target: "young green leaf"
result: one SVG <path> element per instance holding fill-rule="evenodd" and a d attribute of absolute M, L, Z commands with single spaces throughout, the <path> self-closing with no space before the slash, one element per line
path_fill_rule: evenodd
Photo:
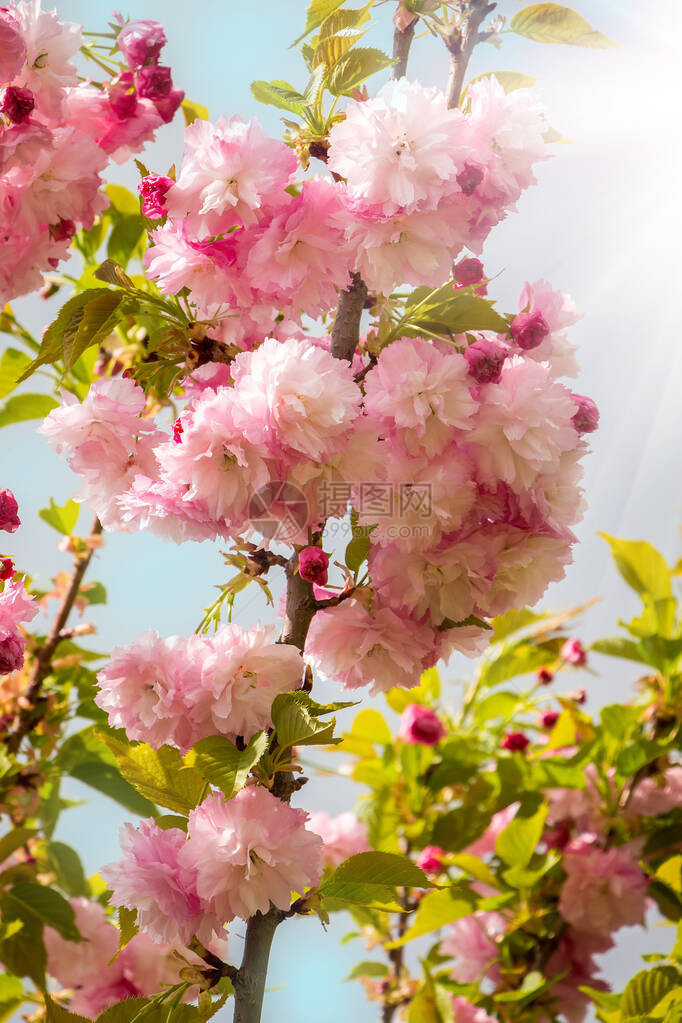
<path fill-rule="evenodd" d="M 13 911 L 14 916 L 24 920 L 34 917 L 57 930 L 66 940 L 78 942 L 82 939 L 76 925 L 74 911 L 69 902 L 55 890 L 40 884 L 22 881 L 13 886 L 3 901 Z"/>
<path fill-rule="evenodd" d="M 146 798 L 173 811 L 185 815 L 199 803 L 204 789 L 204 779 L 199 771 L 188 763 L 174 747 L 162 746 L 158 751 L 145 744 L 130 745 L 101 732 L 101 739 L 115 756 L 122 775 Z"/>
<path fill-rule="evenodd" d="M 295 114 L 302 115 L 307 105 L 304 95 L 299 92 L 287 82 L 283 81 L 266 82 L 258 80 L 251 83 L 251 91 L 255 99 L 261 103 L 283 109 Z"/>
<path fill-rule="evenodd" d="M 31 362 L 30 357 L 25 353 L 17 349 L 10 347 L 4 351 L 0 360 L 0 398 L 3 398 L 14 390 L 18 382 L 21 375 Z"/>
<path fill-rule="evenodd" d="M 502 832 L 497 837 L 495 845 L 497 854 L 511 867 L 526 867 L 529 862 L 542 835 L 548 807 L 540 793 L 526 793 L 521 799 L 520 806 L 515 816 Z"/>
<path fill-rule="evenodd" d="M 228 799 L 244 787 L 250 771 L 260 759 L 268 746 L 268 737 L 266 732 L 262 731 L 253 736 L 245 749 L 240 751 L 230 740 L 222 736 L 212 736 L 199 741 L 194 747 L 196 767 L 206 779 L 219 788 Z"/>
<path fill-rule="evenodd" d="M 414 922 L 402 937 L 388 945 L 389 948 L 396 948 L 445 926 L 474 912 L 478 901 L 477 896 L 466 887 L 453 887 L 429 893 L 420 900 Z"/>
<path fill-rule="evenodd" d="M 196 119 L 206 120 L 210 120 L 210 115 L 208 109 L 202 105 L 184 98 L 181 105 L 182 112 L 184 117 L 186 126 L 191 125 Z"/>
<path fill-rule="evenodd" d="M 20 422 L 45 418 L 49 412 L 58 406 L 58 402 L 49 396 L 42 394 L 22 394 L 11 397 L 0 409 L 0 428 Z M 28 369 L 23 375 L 21 379 L 25 378 L 29 373 Z"/>
<path fill-rule="evenodd" d="M 335 66 L 330 73 L 327 82 L 327 87 L 333 95 L 349 95 L 371 76 L 391 66 L 395 61 L 378 49 L 357 47 L 349 52 Z"/>
<path fill-rule="evenodd" d="M 593 29 L 587 20 L 575 11 L 567 7 L 553 3 L 540 3 L 528 7 L 516 13 L 509 22 L 509 29 L 517 34 L 542 43 L 564 44 L 592 48 L 613 48 L 618 46 L 599 31 Z"/>
<path fill-rule="evenodd" d="M 50 503 L 48 508 L 41 509 L 39 512 L 39 517 L 53 528 L 64 535 L 68 536 L 72 535 L 76 525 L 80 511 L 80 504 L 70 498 L 63 506 L 57 506 L 53 498 L 50 498 Z"/>

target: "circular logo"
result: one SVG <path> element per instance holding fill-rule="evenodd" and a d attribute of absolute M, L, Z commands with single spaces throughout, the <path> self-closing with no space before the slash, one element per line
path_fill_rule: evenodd
<path fill-rule="evenodd" d="M 248 516 L 253 528 L 266 539 L 284 542 L 292 542 L 307 525 L 309 512 L 308 503 L 304 494 L 296 485 L 287 481 L 273 480 L 261 487 L 251 496 L 248 506 Z"/>

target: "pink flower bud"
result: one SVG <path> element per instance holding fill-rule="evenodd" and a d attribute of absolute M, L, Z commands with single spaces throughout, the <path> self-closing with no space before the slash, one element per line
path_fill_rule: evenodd
<path fill-rule="evenodd" d="M 162 118 L 165 123 L 170 123 L 181 104 L 185 94 L 183 90 L 179 89 L 172 89 L 166 97 L 155 101 L 155 106 L 158 113 Z"/>
<path fill-rule="evenodd" d="M 456 282 L 462 286 L 468 286 L 479 283 L 483 280 L 485 275 L 483 264 L 479 259 L 473 258 L 464 258 L 457 263 L 453 269 L 453 277 Z"/>
<path fill-rule="evenodd" d="M 523 752 L 530 745 L 530 741 L 525 734 L 518 732 L 512 732 L 505 735 L 501 743 L 501 748 L 514 752 Z"/>
<path fill-rule="evenodd" d="M 155 101 L 162 100 L 170 94 L 172 87 L 172 75 L 169 67 L 152 64 L 141 68 L 137 72 L 136 76 L 137 90 L 140 97 Z"/>
<path fill-rule="evenodd" d="M 165 196 L 174 183 L 171 178 L 158 175 L 147 175 L 138 186 L 138 191 L 142 199 L 142 214 L 150 219 L 161 219 L 166 213 Z"/>
<path fill-rule="evenodd" d="M 560 651 L 560 656 L 564 662 L 577 666 L 584 666 L 587 662 L 587 653 L 581 642 L 578 638 L 569 638 L 563 644 Z"/>
<path fill-rule="evenodd" d="M 400 728 L 397 736 L 407 744 L 419 744 L 427 746 L 435 746 L 446 734 L 446 730 L 436 714 L 430 709 L 418 704 L 410 704 L 404 710 L 401 716 Z"/>
<path fill-rule="evenodd" d="M 126 120 L 132 117 L 135 113 L 138 101 L 136 92 L 134 75 L 130 71 L 121 73 L 107 88 L 108 102 L 115 114 L 122 120 Z"/>
<path fill-rule="evenodd" d="M 599 422 L 599 412 L 598 408 L 593 400 L 586 396 L 572 393 L 571 397 L 577 407 L 577 411 L 571 419 L 577 432 L 581 434 L 594 432 L 598 428 Z"/>
<path fill-rule="evenodd" d="M 0 529 L 11 533 L 15 532 L 21 523 L 18 517 L 18 504 L 13 494 L 10 490 L 6 489 L 0 491 Z"/>
<path fill-rule="evenodd" d="M 15 570 L 14 562 L 10 557 L 0 558 L 0 581 L 6 581 L 12 578 Z"/>
<path fill-rule="evenodd" d="M 465 196 L 471 196 L 484 177 L 484 168 L 478 164 L 466 162 L 463 169 L 456 177 L 456 180 Z"/>
<path fill-rule="evenodd" d="M 543 666 L 538 669 L 537 674 L 537 680 L 539 684 L 544 685 L 548 685 L 553 681 L 554 677 L 554 673 L 544 666 Z"/>
<path fill-rule="evenodd" d="M 310 582 L 319 586 L 324 586 L 327 582 L 328 576 L 329 556 L 320 548 L 316 546 L 311 546 L 303 549 L 299 554 L 299 573 L 302 578 Z"/>
<path fill-rule="evenodd" d="M 572 691 L 566 694 L 566 698 L 571 700 L 576 703 L 582 705 L 586 703 L 587 699 L 587 693 L 584 688 L 580 688 Z"/>
<path fill-rule="evenodd" d="M 60 219 L 57 224 L 51 225 L 49 229 L 51 239 L 56 242 L 70 241 L 76 232 L 76 226 L 73 220 L 68 220 Z"/>
<path fill-rule="evenodd" d="M 435 846 L 427 846 L 421 852 L 416 862 L 421 869 L 428 874 L 437 874 L 441 872 L 443 868 L 443 864 L 442 857 L 446 854 L 442 848 Z"/>
<path fill-rule="evenodd" d="M 11 635 L 0 641 L 0 675 L 5 675 L 21 668 L 24 662 L 24 642 L 23 637 L 16 635 Z"/>
<path fill-rule="evenodd" d="M 182 423 L 179 417 L 173 424 L 172 430 L 173 432 L 173 441 L 178 444 L 182 442 L 182 435 L 184 431 Z"/>
<path fill-rule="evenodd" d="M 118 36 L 118 46 L 129 67 L 139 67 L 148 63 L 157 61 L 161 51 L 167 41 L 162 25 L 158 22 L 147 20 L 139 20 L 130 22 L 122 28 Z"/>
<path fill-rule="evenodd" d="M 11 13 L 7 8 L 0 8 L 0 81 L 9 82 L 20 72 L 27 58 L 26 45 L 18 24 Z"/>
<path fill-rule="evenodd" d="M 538 347 L 550 332 L 548 324 L 540 312 L 533 313 L 520 313 L 513 320 L 511 326 L 511 333 L 514 340 L 519 347 L 524 350 L 531 350 Z"/>
<path fill-rule="evenodd" d="M 548 729 L 552 729 L 558 720 L 560 715 L 558 711 L 548 711 L 539 716 L 538 722 L 542 728 Z"/>
<path fill-rule="evenodd" d="M 571 838 L 571 832 L 569 827 L 565 824 L 561 823 L 552 828 L 546 830 L 543 835 L 543 839 L 545 844 L 548 849 L 555 849 L 559 851 L 563 850 Z"/>
<path fill-rule="evenodd" d="M 35 102 L 33 94 L 30 89 L 11 86 L 5 89 L 0 107 L 0 111 L 7 116 L 11 123 L 16 124 L 20 124 L 28 118 L 35 106 Z"/>
<path fill-rule="evenodd" d="M 469 374 L 480 384 L 499 382 L 503 363 L 508 354 L 508 350 L 496 343 L 485 338 L 481 338 L 466 348 L 463 353 L 469 368 Z"/>

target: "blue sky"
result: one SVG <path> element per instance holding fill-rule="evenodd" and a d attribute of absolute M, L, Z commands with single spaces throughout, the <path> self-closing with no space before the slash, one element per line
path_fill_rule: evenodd
<path fill-rule="evenodd" d="M 572 294 L 584 318 L 573 330 L 583 371 L 575 389 L 592 396 L 601 408 L 602 422 L 587 463 L 588 512 L 578 531 L 581 542 L 566 580 L 550 590 L 545 604 L 561 608 L 598 593 L 603 602 L 591 612 L 583 635 L 607 634 L 632 608 L 597 531 L 653 541 L 670 560 L 679 556 L 682 495 L 682 444 L 678 396 L 682 351 L 679 341 L 679 212 L 673 189 L 680 180 L 680 154 L 676 128 L 679 87 L 673 70 L 682 19 L 678 0 L 660 0 L 655 6 L 632 0 L 585 0 L 577 6 L 593 25 L 621 44 L 621 49 L 604 51 L 544 46 L 507 36 L 502 51 L 480 46 L 471 70 L 521 70 L 536 77 L 553 125 L 574 144 L 555 147 L 553 159 L 539 167 L 539 185 L 523 196 L 518 211 L 493 233 L 485 251 L 487 272 L 500 275 L 491 292 L 502 308 L 511 309 L 524 282 L 542 277 Z M 305 81 L 302 61 L 287 45 L 303 28 L 306 4 L 301 0 L 265 0 L 252 4 L 228 0 L 198 0 L 193 4 L 170 4 L 165 0 L 128 0 L 123 14 L 163 21 L 169 41 L 165 55 L 177 84 L 214 114 L 258 116 L 273 135 L 280 131 L 278 111 L 255 103 L 248 86 L 253 78 Z M 100 627 L 99 649 L 129 641 L 146 626 L 166 634 L 192 632 L 216 584 L 224 580 L 217 548 L 206 544 L 175 547 L 143 535 L 109 535 L 92 577 L 104 579 L 109 591 L 109 607 L 93 616 Z M 365 957 L 359 944 L 340 947 L 337 939 L 346 927 L 334 925 L 325 939 L 316 920 L 291 925 L 276 938 L 270 984 L 280 989 L 268 999 L 263 1023 L 301 1023 L 318 1018 L 337 1023 L 352 1017 L 359 1023 L 377 1019 L 357 984 L 340 984 L 355 960 Z M 60 504 L 75 490 L 75 480 L 28 424 L 7 428 L 0 433 L 1 486 L 10 486 L 18 495 L 25 525 L 11 540 L 19 563 L 29 569 L 41 566 L 40 584 L 67 563 L 54 547 L 54 535 L 35 515 L 53 495 Z M 118 856 L 117 829 L 123 817 L 112 805 L 91 802 L 65 816 L 61 837 L 81 848 L 89 871 Z M 625 664 L 602 662 L 600 678 L 586 678 L 592 706 L 626 697 L 635 674 Z M 409 72 L 428 84 L 444 85 L 448 71 L 445 52 L 430 37 L 415 44 Z M 341 780 L 325 784 L 313 779 L 299 801 L 311 809 L 338 811 L 352 805 L 353 791 Z M 61 17 L 101 31 L 111 11 L 101 0 L 55 0 Z M 163 130 L 144 160 L 160 173 L 181 156 L 182 129 L 179 122 Z M 619 954 L 608 958 L 607 971 L 615 981 L 636 969 L 645 943 L 634 930 Z M 379 6 L 368 43 L 390 49 L 392 3 Z M 38 332 L 57 307 L 29 300 L 15 304 L 17 313 Z M 235 619 L 246 626 L 265 613 L 263 603 L 246 595 Z M 665 949 L 671 936 L 654 931 L 646 941 L 647 950 Z M 128 169 L 113 168 L 110 178 L 134 187 L 135 177 Z M 521 7 L 517 0 L 502 0 L 498 10 L 509 16 Z M 454 678 L 467 668 L 459 664 L 447 673 Z"/>

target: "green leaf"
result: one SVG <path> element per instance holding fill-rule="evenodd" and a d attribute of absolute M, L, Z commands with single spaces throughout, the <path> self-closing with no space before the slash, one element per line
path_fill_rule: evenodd
<path fill-rule="evenodd" d="M 319 38 L 321 40 L 345 31 L 356 28 L 370 21 L 370 11 L 373 0 L 369 1 L 364 7 L 357 9 L 344 8 L 336 11 L 327 17 L 321 26 Z"/>
<path fill-rule="evenodd" d="M 146 238 L 145 222 L 140 213 L 136 212 L 121 217 L 111 232 L 107 245 L 107 257 L 125 269 L 136 250 Z"/>
<path fill-rule="evenodd" d="M 4 351 L 0 360 L 0 398 L 4 398 L 5 396 L 13 391 L 17 384 L 21 375 L 31 361 L 30 357 L 25 353 L 21 351 L 10 347 Z"/>
<path fill-rule="evenodd" d="M 292 44 L 293 47 L 300 42 L 311 32 L 317 28 L 335 11 L 341 6 L 344 0 L 313 0 L 308 7 L 305 27 L 303 32 Z"/>
<path fill-rule="evenodd" d="M 75 922 L 74 910 L 68 901 L 55 890 L 45 886 L 29 882 L 19 882 L 12 887 L 6 898 L 14 907 L 15 915 L 25 920 L 27 913 L 55 929 L 67 940 L 76 942 L 80 941 L 81 937 Z"/>
<path fill-rule="evenodd" d="M 591 644 L 590 650 L 610 656 L 622 658 L 641 663 L 647 663 L 646 659 L 639 645 L 630 640 L 620 637 L 611 637 L 598 640 Z"/>
<path fill-rule="evenodd" d="M 81 896 L 88 894 L 88 888 L 80 858 L 75 850 L 67 844 L 56 841 L 47 842 L 45 849 L 48 860 L 57 878 L 57 883 L 69 896 Z"/>
<path fill-rule="evenodd" d="M 304 113 L 307 105 L 304 95 L 297 91 L 290 83 L 283 81 L 266 82 L 261 80 L 251 82 L 251 91 L 255 99 L 264 104 L 273 106 L 300 115 Z"/>
<path fill-rule="evenodd" d="M 494 996 L 495 1002 L 506 1003 L 519 1003 L 524 1001 L 537 994 L 548 987 L 550 982 L 546 980 L 539 971 L 531 971 L 525 975 L 519 988 L 515 989 L 514 991 L 504 992 Z"/>
<path fill-rule="evenodd" d="M 195 120 L 199 119 L 209 121 L 210 117 L 208 109 L 202 105 L 184 98 L 181 105 L 182 111 L 184 116 L 186 126 L 191 125 Z"/>
<path fill-rule="evenodd" d="M 62 745 L 58 758 L 58 764 L 63 771 L 92 788 L 108 796 L 130 811 L 144 817 L 153 816 L 157 813 L 155 805 L 140 794 L 122 775 L 118 767 L 116 758 L 102 740 L 98 738 L 93 727 L 89 727 L 68 738 Z"/>
<path fill-rule="evenodd" d="M 587 20 L 572 9 L 553 3 L 542 3 L 527 7 L 513 16 L 509 24 L 509 29 L 519 35 L 544 43 L 566 44 L 591 48 L 613 48 L 617 45 L 600 32 L 593 29 Z"/>
<path fill-rule="evenodd" d="M 75 528 L 80 512 L 80 504 L 70 498 L 63 507 L 57 506 L 53 498 L 50 498 L 50 503 L 48 508 L 41 509 L 39 512 L 39 517 L 54 529 L 66 536 L 71 536 Z"/>
<path fill-rule="evenodd" d="M 87 1018 L 71 1012 L 63 1006 L 53 1001 L 50 997 L 46 997 L 45 1002 L 46 1013 L 45 1011 L 47 1023 L 92 1023 Z"/>
<path fill-rule="evenodd" d="M 82 353 L 94 341 L 87 338 L 97 338 L 100 330 L 121 300 L 119 296 L 108 289 L 96 288 L 83 291 L 69 299 L 61 309 L 53 323 L 49 325 L 43 337 L 39 354 L 30 364 L 19 379 L 19 383 L 28 378 L 39 366 L 63 361 L 68 368 L 74 364 Z M 91 312 L 90 316 L 86 316 L 86 309 L 94 302 L 98 303 Z"/>
<path fill-rule="evenodd" d="M 214 785 L 221 789 L 225 797 L 229 799 L 244 787 L 251 768 L 258 762 L 268 746 L 268 737 L 266 732 L 262 731 L 253 736 L 245 749 L 241 751 L 228 739 L 222 736 L 212 736 L 199 741 L 194 747 L 196 766 L 203 776 Z"/>
<path fill-rule="evenodd" d="M 491 71 L 480 74 L 471 79 L 471 84 L 487 78 L 494 77 L 499 83 L 507 94 L 513 91 L 524 88 L 533 88 L 537 83 L 537 79 L 529 75 L 514 71 Z"/>
<path fill-rule="evenodd" d="M 328 78 L 327 87 L 333 95 L 349 95 L 371 76 L 391 66 L 395 61 L 379 49 L 356 47 L 345 56 L 332 70 Z"/>
<path fill-rule="evenodd" d="M 320 893 L 323 897 L 361 905 L 392 904 L 394 900 L 394 887 L 432 888 L 432 884 L 421 869 L 416 866 L 408 857 L 392 853 L 372 851 L 357 854 L 340 864 L 328 880 L 320 887 Z"/>
<path fill-rule="evenodd" d="M 139 214 L 139 197 L 128 189 L 120 185 L 110 183 L 106 185 L 104 190 L 110 201 L 111 206 L 116 213 L 123 215 Z"/>
<path fill-rule="evenodd" d="M 373 961 L 362 961 L 354 967 L 345 979 L 348 981 L 360 978 L 365 976 L 372 977 L 384 977 L 389 973 L 388 966 L 384 963 Z"/>
<path fill-rule="evenodd" d="M 295 745 L 326 745 L 334 742 L 334 730 L 336 723 L 334 718 L 329 722 L 320 722 L 306 705 L 310 702 L 309 694 L 299 691 L 276 695 L 271 708 L 271 715 L 278 743 L 283 749 Z"/>
<path fill-rule="evenodd" d="M 346 547 L 345 556 L 345 562 L 350 571 L 355 574 L 358 573 L 362 565 L 367 559 L 370 547 L 370 539 L 369 535 L 361 535 L 353 538 Z"/>
<path fill-rule="evenodd" d="M 490 641 L 497 642 L 530 625 L 541 620 L 547 616 L 541 613 L 539 614 L 529 609 L 525 608 L 520 610 L 512 609 L 504 614 L 492 619 L 493 633 Z"/>
<path fill-rule="evenodd" d="M 467 888 L 454 886 L 450 888 L 429 893 L 420 900 L 414 922 L 401 939 L 389 943 L 388 948 L 397 948 L 415 939 L 445 926 L 474 912 L 478 901 L 477 896 Z"/>
<path fill-rule="evenodd" d="M 320 39 L 313 56 L 313 68 L 321 66 L 329 70 L 336 66 L 339 62 L 362 37 L 366 33 L 362 32 L 352 33 L 348 32 L 341 35 L 330 35 Z"/>
<path fill-rule="evenodd" d="M 121 949 L 125 947 L 139 931 L 136 921 L 137 919 L 137 911 L 128 909 L 125 907 L 119 907 L 118 911 L 119 933 L 119 948 Z"/>
<path fill-rule="evenodd" d="M 98 344 L 109 335 L 119 320 L 117 313 L 124 297 L 120 292 L 103 289 L 92 289 L 100 291 L 75 315 L 70 329 L 64 331 L 62 338 L 62 348 L 64 365 L 67 370 L 71 369 L 83 353 L 90 347 Z"/>
<path fill-rule="evenodd" d="M 134 284 L 132 280 L 116 262 L 111 259 L 106 259 L 94 272 L 94 276 L 99 280 L 127 290 L 134 290 Z"/>
<path fill-rule="evenodd" d="M 662 966 L 649 970 L 641 971 L 634 976 L 627 985 L 622 996 L 621 1009 L 623 1020 L 640 1015 L 647 1015 L 672 991 L 679 987 L 682 982 L 682 974 L 675 968 L 671 966 Z"/>
<path fill-rule="evenodd" d="M 519 810 L 513 819 L 497 837 L 495 845 L 497 854 L 510 866 L 526 867 L 542 835 L 544 824 L 548 809 L 547 805 L 540 793 L 525 793 L 521 799 Z"/>
<path fill-rule="evenodd" d="M 46 953 L 42 936 L 42 924 L 39 919 L 31 914 L 27 914 L 27 918 L 23 920 L 21 928 L 0 942 L 0 961 L 5 967 L 18 977 L 28 976 L 40 990 L 44 990 L 45 984 Z M 0 912 L 4 922 L 17 918 L 17 906 L 8 896 L 0 899 Z"/>
<path fill-rule="evenodd" d="M 101 738 L 115 756 L 122 775 L 144 796 L 151 801 L 186 816 L 200 802 L 204 789 L 204 780 L 200 772 L 184 760 L 177 749 L 164 745 L 158 750 L 154 750 L 147 744 L 129 745 L 102 732 Z"/>
<path fill-rule="evenodd" d="M 511 719 L 517 708 L 526 699 L 522 694 L 505 691 L 491 693 L 475 705 L 473 715 L 475 725 L 482 725 L 489 721 L 501 718 L 507 720 Z"/>
<path fill-rule="evenodd" d="M 24 999 L 24 987 L 20 979 L 5 972 L 0 977 L 0 1021 L 3 1021 L 13 1015 L 16 1009 L 20 1006 Z"/>
<path fill-rule="evenodd" d="M 641 716 L 641 708 L 627 706 L 619 704 L 614 704 L 603 707 L 600 715 L 603 728 L 611 735 L 620 740 L 624 739 L 630 732 Z"/>
<path fill-rule="evenodd" d="M 642 596 L 649 596 L 655 601 L 672 597 L 671 573 L 663 557 L 649 542 L 624 540 L 603 533 L 599 534 L 609 543 L 618 570 L 629 586 Z"/>
<path fill-rule="evenodd" d="M 32 829 L 21 827 L 14 828 L 5 835 L 0 838 L 0 864 L 7 859 L 18 849 L 25 844 L 28 840 L 36 835 L 36 831 Z"/>
<path fill-rule="evenodd" d="M 0 409 L 0 428 L 19 422 L 45 418 L 49 412 L 58 407 L 58 403 L 48 395 L 40 394 L 22 394 L 10 398 Z"/>
<path fill-rule="evenodd" d="M 316 105 L 321 97 L 326 77 L 327 69 L 323 64 L 313 69 L 311 76 L 306 86 L 303 99 L 306 106 Z"/>
<path fill-rule="evenodd" d="M 445 336 L 465 333 L 466 331 L 489 330 L 499 333 L 507 333 L 508 329 L 507 321 L 495 311 L 491 302 L 479 296 L 463 291 L 456 291 L 450 282 L 435 291 L 427 287 L 419 287 L 412 292 L 406 301 L 404 317 L 407 321 L 406 327 L 401 327 L 402 334 L 406 336 L 418 336 L 424 333 Z"/>

